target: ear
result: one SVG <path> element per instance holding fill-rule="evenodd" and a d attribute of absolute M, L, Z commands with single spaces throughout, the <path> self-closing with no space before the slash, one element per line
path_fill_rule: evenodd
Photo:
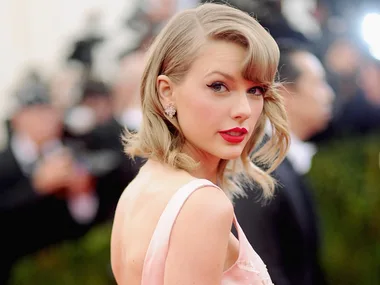
<path fill-rule="evenodd" d="M 159 99 L 161 103 L 164 107 L 170 104 L 173 104 L 175 100 L 174 101 L 173 89 L 174 85 L 170 78 L 168 76 L 164 75 L 159 75 L 156 82 Z"/>

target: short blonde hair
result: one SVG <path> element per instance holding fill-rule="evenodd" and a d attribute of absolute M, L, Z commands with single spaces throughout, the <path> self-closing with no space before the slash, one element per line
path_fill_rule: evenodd
<path fill-rule="evenodd" d="M 173 17 L 157 37 L 150 48 L 140 88 L 143 117 L 142 126 L 138 132 L 133 134 L 126 132 L 124 138 L 125 152 L 132 157 L 137 156 L 145 158 L 152 158 L 173 167 L 190 171 L 198 164 L 182 151 L 185 139 L 176 118 L 166 117 L 159 99 L 156 81 L 158 76 L 163 74 L 169 77 L 175 83 L 182 80 L 196 58 L 200 49 L 209 40 L 218 40 L 236 43 L 246 48 L 247 56 L 244 66 L 243 74 L 246 79 L 257 82 L 265 86 L 267 90 L 264 99 L 264 107 L 253 134 L 247 143 L 240 157 L 233 161 L 221 160 L 218 169 L 218 184 L 230 196 L 243 194 L 241 176 L 246 178 L 262 187 L 264 197 L 270 197 L 275 187 L 275 180 L 269 175 L 284 158 L 289 144 L 289 136 L 286 115 L 283 103 L 277 90 L 276 76 L 279 59 L 279 50 L 275 41 L 263 27 L 251 16 L 237 9 L 224 5 L 207 3 L 193 9 L 186 10 Z M 269 140 L 263 146 L 258 149 L 258 145 L 262 140 L 267 118 L 272 126 L 272 134 Z"/>

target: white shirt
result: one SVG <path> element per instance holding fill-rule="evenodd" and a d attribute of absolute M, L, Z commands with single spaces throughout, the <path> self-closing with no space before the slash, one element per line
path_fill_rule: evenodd
<path fill-rule="evenodd" d="M 28 137 L 20 134 L 14 134 L 11 139 L 10 144 L 11 149 L 14 155 L 16 160 L 24 174 L 30 174 L 33 169 L 33 165 L 37 162 L 39 156 L 38 149 L 37 145 Z"/>
<path fill-rule="evenodd" d="M 294 169 L 298 174 L 303 175 L 309 172 L 312 164 L 312 157 L 316 154 L 317 150 L 316 146 L 312 143 L 302 141 L 295 136 L 291 134 L 291 142 L 287 157 L 292 165 Z"/>
<path fill-rule="evenodd" d="M 293 134 L 291 132 L 290 137 L 291 137 L 290 146 L 287 155 L 287 157 L 296 172 L 301 175 L 305 174 L 310 170 L 313 156 L 317 153 L 317 148 L 314 143 L 305 142 L 299 139 Z M 265 126 L 265 133 L 271 137 L 272 132 L 272 128 L 268 120 Z"/>

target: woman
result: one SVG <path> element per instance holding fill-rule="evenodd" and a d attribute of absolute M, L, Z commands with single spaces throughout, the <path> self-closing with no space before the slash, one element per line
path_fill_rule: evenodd
<path fill-rule="evenodd" d="M 270 197 L 275 183 L 269 174 L 283 158 L 288 146 L 288 136 L 285 112 L 276 89 L 275 76 L 279 58 L 278 47 L 269 34 L 249 15 L 228 6 L 213 4 L 205 4 L 195 9 L 187 10 L 175 16 L 162 31 L 151 46 L 141 84 L 143 122 L 137 134 L 130 134 L 125 137 L 127 155 L 147 158 L 146 162 L 137 176 L 125 190 L 119 202 L 113 226 L 111 255 L 113 272 L 119 285 L 150 284 L 206 284 L 272 284 L 264 264 L 249 244 L 235 218 L 230 198 L 241 193 L 239 183 L 249 180 L 261 185 L 265 197 Z M 274 130 L 271 139 L 251 157 L 249 155 L 262 138 L 265 122 L 268 118 Z M 239 235 L 237 240 L 231 233 L 232 224 L 236 227 Z M 265 165 L 266 173 L 253 163 L 251 159 L 261 165 Z"/>

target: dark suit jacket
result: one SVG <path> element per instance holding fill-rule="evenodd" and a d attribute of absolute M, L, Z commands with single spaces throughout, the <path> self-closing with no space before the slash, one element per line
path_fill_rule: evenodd
<path fill-rule="evenodd" d="M 107 220 L 113 216 L 114 209 L 122 191 L 134 177 L 138 169 L 138 165 L 130 162 L 122 153 L 119 135 L 120 128 L 114 123 L 97 129 L 86 139 L 79 138 L 84 144 L 86 155 L 81 154 L 81 150 L 76 153 L 76 158 L 80 161 L 87 161 L 83 157 L 98 156 L 97 150 L 102 152 L 98 155 L 103 155 L 103 149 L 109 154 L 114 152 L 116 157 L 121 158 L 109 169 L 98 168 L 96 178 L 96 190 L 99 200 L 99 209 L 94 221 L 89 224 L 78 224 L 72 217 L 67 207 L 66 199 L 54 196 L 40 196 L 34 189 L 28 176 L 24 174 L 12 151 L 9 147 L 0 153 L 0 226 L 1 230 L 0 241 L 1 262 L 4 266 L 0 266 L 0 285 L 5 283 L 13 263 L 23 256 L 32 253 L 52 244 L 71 239 L 75 239 L 83 235 L 95 224 Z M 106 164 L 110 159 L 110 155 L 100 157 L 97 161 L 107 158 Z"/>
<path fill-rule="evenodd" d="M 65 200 L 52 196 L 40 196 L 34 189 L 31 183 L 30 178 L 23 173 L 15 158 L 11 149 L 8 148 L 0 153 L 0 224 L 1 232 L 0 239 L 1 263 L 7 265 L 0 268 L 0 280 L 10 270 L 12 263 L 22 256 L 32 253 L 44 247 L 66 239 L 76 238 L 84 234 L 90 227 L 80 225 L 75 222 L 68 211 Z"/>
<path fill-rule="evenodd" d="M 28 204 L 34 203 L 40 199 L 40 196 L 35 192 L 30 183 L 29 179 L 22 171 L 10 147 L 0 152 L 0 212 L 4 211 Z"/>
<path fill-rule="evenodd" d="M 96 177 L 96 188 L 100 203 L 100 208 L 98 214 L 97 220 L 102 220 L 112 218 L 118 201 L 125 188 L 134 178 L 137 174 L 142 163 L 140 159 L 133 161 L 124 153 L 121 138 L 123 128 L 114 118 L 100 126 L 98 126 L 89 133 L 79 136 L 66 135 L 70 138 L 71 142 L 79 142 L 81 146 L 76 153 L 76 157 L 84 163 L 91 174 Z"/>
<path fill-rule="evenodd" d="M 235 200 L 235 211 L 238 220 L 249 241 L 267 266 L 273 282 L 277 285 L 302 285 L 325 284 L 318 260 L 318 254 L 319 242 L 316 216 L 310 190 L 302 177 L 296 173 L 289 161 L 285 160 L 279 167 L 274 174 L 283 187 L 278 187 L 274 198 L 266 205 L 257 201 L 257 189 L 247 189 L 248 197 Z"/>

